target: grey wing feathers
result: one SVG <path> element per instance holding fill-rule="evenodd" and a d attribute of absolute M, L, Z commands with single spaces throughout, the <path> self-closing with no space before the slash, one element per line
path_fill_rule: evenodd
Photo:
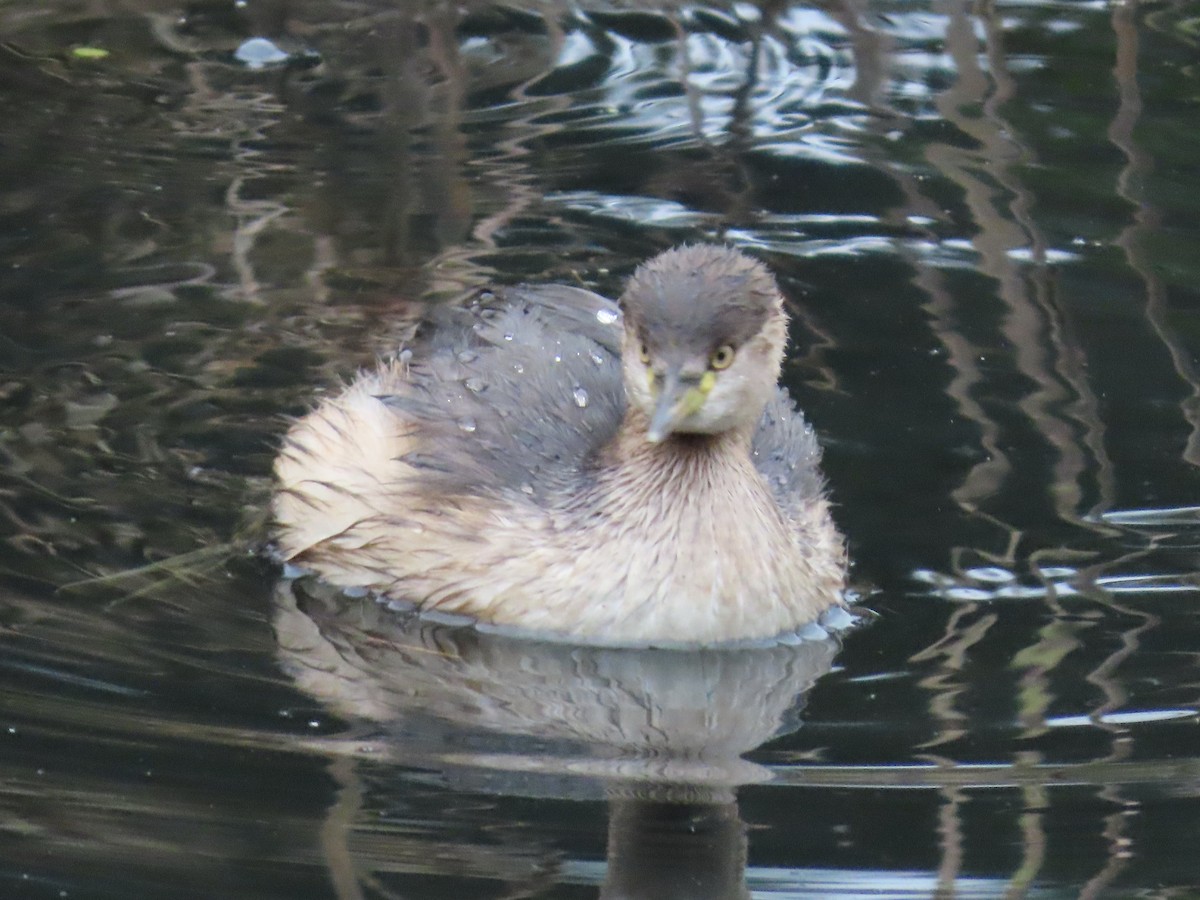
<path fill-rule="evenodd" d="M 516 287 L 479 294 L 468 307 L 441 308 L 432 315 L 426 346 L 418 349 L 406 380 L 381 399 L 405 417 L 419 421 L 420 444 L 405 460 L 418 468 L 431 489 L 451 493 L 473 491 L 508 493 L 516 490 L 533 498 L 571 486 L 592 455 L 612 436 L 624 412 L 624 398 L 618 358 L 621 328 L 617 307 L 612 301 L 576 287 Z"/>
<path fill-rule="evenodd" d="M 482 292 L 467 306 L 437 308 L 405 378 L 379 398 L 404 417 L 419 422 L 417 447 L 404 460 L 418 469 L 430 490 L 450 494 L 481 491 L 503 493 L 519 492 L 533 500 L 576 486 L 589 460 L 614 434 L 624 413 L 625 401 L 619 362 L 621 319 L 616 303 L 584 289 L 553 285 Z M 824 493 L 819 467 L 821 451 L 812 428 L 795 408 L 786 391 L 780 388 L 765 409 L 751 444 L 754 460 L 786 514 L 792 515 Z"/>
<path fill-rule="evenodd" d="M 824 495 L 824 483 L 820 470 L 821 449 L 814 430 L 796 408 L 785 389 L 777 388 L 775 395 L 767 405 L 752 441 L 752 452 L 756 467 L 768 483 L 785 513 L 794 518 L 799 518 L 803 507 Z"/>

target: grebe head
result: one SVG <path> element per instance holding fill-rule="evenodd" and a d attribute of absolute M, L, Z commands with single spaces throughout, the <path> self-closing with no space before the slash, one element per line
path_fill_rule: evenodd
<path fill-rule="evenodd" d="M 766 266 L 731 248 L 712 245 L 693 245 L 666 251 L 639 267 L 621 298 L 625 327 L 622 350 L 623 377 L 630 405 L 646 416 L 646 440 L 657 444 L 676 434 L 716 434 L 734 430 L 749 433 L 755 427 L 779 377 L 787 331 L 787 320 L 778 286 Z"/>

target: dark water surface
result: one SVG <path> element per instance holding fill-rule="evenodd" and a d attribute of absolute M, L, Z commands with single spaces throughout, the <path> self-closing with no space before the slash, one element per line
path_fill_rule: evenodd
<path fill-rule="evenodd" d="M 1200 626 L 1197 551 L 1200 546 L 1200 17 L 1186 2 L 857 2 L 556 7 L 362 2 L 60 2 L 0 7 L 0 896 L 26 898 L 271 898 L 1200 897 Z M 685 654 L 582 650 L 402 624 L 375 603 L 287 580 L 259 555 L 273 449 L 289 415 L 408 332 L 421 305 L 489 282 L 564 281 L 614 293 L 636 263 L 666 246 L 692 239 L 728 240 L 770 263 L 794 304 L 788 383 L 827 444 L 826 467 L 873 624 L 843 638 L 765 650 Z"/>

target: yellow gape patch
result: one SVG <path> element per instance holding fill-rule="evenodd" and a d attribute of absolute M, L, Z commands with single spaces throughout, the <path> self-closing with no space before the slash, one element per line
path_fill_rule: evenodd
<path fill-rule="evenodd" d="M 698 386 L 687 391 L 680 401 L 678 406 L 682 413 L 683 418 L 690 417 L 699 411 L 704 405 L 705 401 L 715 379 L 712 373 L 706 373 L 702 378 Z"/>

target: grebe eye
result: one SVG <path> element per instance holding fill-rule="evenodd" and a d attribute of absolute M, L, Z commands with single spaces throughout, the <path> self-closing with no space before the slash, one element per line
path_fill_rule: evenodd
<path fill-rule="evenodd" d="M 649 365 L 651 361 L 651 354 L 648 346 L 644 341 L 640 345 L 639 353 L 641 362 L 645 365 Z"/>
<path fill-rule="evenodd" d="M 712 354 L 709 362 L 710 368 L 717 370 L 722 370 L 728 368 L 733 362 L 735 355 L 735 349 L 730 345 L 722 345 L 715 350 Z"/>

